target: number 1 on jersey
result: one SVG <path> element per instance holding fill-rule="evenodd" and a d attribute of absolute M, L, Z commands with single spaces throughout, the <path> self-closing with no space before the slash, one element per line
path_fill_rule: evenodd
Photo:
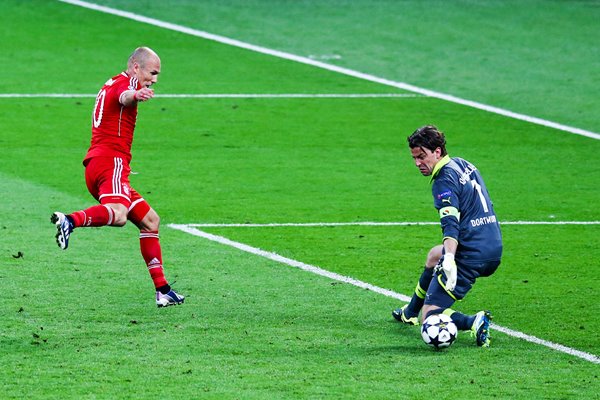
<path fill-rule="evenodd" d="M 485 197 L 484 197 L 481 189 L 481 185 L 480 185 L 474 180 L 472 180 L 470 181 L 474 189 L 476 190 L 478 194 L 484 210 L 485 213 L 489 212 L 489 210 Z"/>

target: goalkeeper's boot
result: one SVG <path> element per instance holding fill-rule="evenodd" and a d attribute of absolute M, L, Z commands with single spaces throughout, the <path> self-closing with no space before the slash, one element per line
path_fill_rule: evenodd
<path fill-rule="evenodd" d="M 418 316 L 408 317 L 407 318 L 406 311 L 407 306 L 408 308 L 408 303 L 402 307 L 394 310 L 392 313 L 393 317 L 398 321 L 409 325 L 415 325 L 415 326 L 419 325 Z"/>
<path fill-rule="evenodd" d="M 179 294 L 172 290 L 171 289 L 168 293 L 164 294 L 159 291 L 156 292 L 156 303 L 158 307 L 167 307 L 167 306 L 183 304 L 185 299 L 185 297 Z"/>
<path fill-rule="evenodd" d="M 56 241 L 59 247 L 64 250 L 68 247 L 70 235 L 74 228 L 72 223 L 66 215 L 60 212 L 54 212 L 51 216 L 51 222 L 56 225 L 57 231 L 56 237 Z"/>
<path fill-rule="evenodd" d="M 490 311 L 481 311 L 476 314 L 475 319 L 471 327 L 471 336 L 476 338 L 477 345 L 481 347 L 490 347 L 490 331 L 489 333 L 490 322 L 492 318 Z"/>

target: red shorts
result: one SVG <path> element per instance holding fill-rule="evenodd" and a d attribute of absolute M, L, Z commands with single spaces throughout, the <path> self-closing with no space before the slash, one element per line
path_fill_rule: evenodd
<path fill-rule="evenodd" d="M 88 190 L 92 196 L 102 204 L 117 203 L 121 204 L 128 208 L 129 212 L 129 219 L 140 221 L 147 213 L 150 209 L 150 207 L 137 191 L 130 186 L 129 177 L 131 170 L 126 160 L 119 157 L 94 157 L 86 161 L 85 177 Z"/>

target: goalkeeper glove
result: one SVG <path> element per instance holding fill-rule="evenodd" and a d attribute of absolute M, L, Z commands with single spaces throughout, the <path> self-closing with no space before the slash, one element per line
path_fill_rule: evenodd
<path fill-rule="evenodd" d="M 454 254 L 448 253 L 443 255 L 442 268 L 446 276 L 446 282 L 445 286 L 446 290 L 451 291 L 455 289 L 457 281 L 457 267 L 454 258 Z"/>

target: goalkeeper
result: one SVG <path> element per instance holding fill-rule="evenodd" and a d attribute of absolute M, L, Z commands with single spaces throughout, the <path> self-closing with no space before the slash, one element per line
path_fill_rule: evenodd
<path fill-rule="evenodd" d="M 500 263 L 502 252 L 502 238 L 500 228 L 487 189 L 478 169 L 466 160 L 456 157 L 450 158 L 445 148 L 446 142 L 444 135 L 434 126 L 423 126 L 407 138 L 412 156 L 422 175 L 431 177 L 434 206 L 438 210 L 443 234 L 443 244 L 433 247 L 427 257 L 426 264 L 410 302 L 392 313 L 395 319 L 406 324 L 417 325 L 419 312 L 423 321 L 430 315 L 443 313 L 451 317 L 459 330 L 470 330 L 475 337 L 478 346 L 490 346 L 489 329 L 491 314 L 487 311 L 481 311 L 473 315 L 465 315 L 450 308 L 457 300 L 461 300 L 471 288 L 477 278 L 489 276 L 495 272 Z"/>

